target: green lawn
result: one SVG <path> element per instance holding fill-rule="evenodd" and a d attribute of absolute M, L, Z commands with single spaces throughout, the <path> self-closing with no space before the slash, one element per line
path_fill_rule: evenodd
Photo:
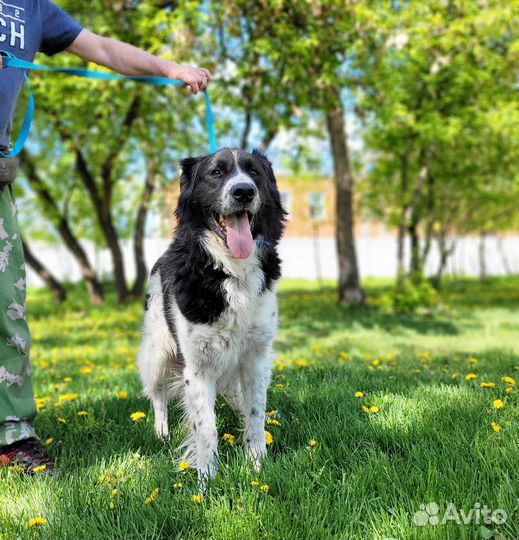
<path fill-rule="evenodd" d="M 30 291 L 29 318 L 32 326 L 34 383 L 42 409 L 35 424 L 43 440 L 53 438 L 48 447 L 61 470 L 58 479 L 24 479 L 14 469 L 0 469 L 0 538 L 68 539 L 230 538 L 347 538 L 466 539 L 519 537 L 518 387 L 503 381 L 503 376 L 518 379 L 519 328 L 516 278 L 490 280 L 484 285 L 468 280 L 450 284 L 443 293 L 444 309 L 439 315 L 390 316 L 377 309 L 377 300 L 390 284 L 386 282 L 367 282 L 370 305 L 353 311 L 337 306 L 331 285 L 321 291 L 308 282 L 284 282 L 280 292 L 280 330 L 276 348 L 277 360 L 269 395 L 269 410 L 277 411 L 269 428 L 274 440 L 260 475 L 247 466 L 240 447 L 240 424 L 227 404 L 218 402 L 219 434 L 230 433 L 236 437 L 236 446 L 221 441 L 220 471 L 199 505 L 192 498 L 198 493 L 195 471 L 178 472 L 174 449 L 184 436 L 178 410 L 171 406 L 172 444 L 165 445 L 154 438 L 152 411 L 141 395 L 135 363 L 142 309 L 141 303 L 119 308 L 111 300 L 102 308 L 90 308 L 78 292 L 65 306 L 55 307 L 45 291 Z M 452 519 L 445 524 L 418 526 L 412 521 L 421 504 L 436 503 L 440 522 L 449 502 L 466 515 L 475 505 L 470 524 L 458 524 Z M 506 523 L 483 525 L 482 506 L 507 511 Z M 48 519 L 48 525 L 28 529 L 28 520 L 38 516 Z M 139 411 L 147 413 L 143 420 L 133 423 L 129 414 Z M 152 504 L 143 504 L 156 487 L 161 489 Z M 494 388 L 481 388 L 480 383 L 496 383 Z M 120 399 L 118 392 L 127 392 L 127 399 Z M 493 408 L 499 398 L 504 407 Z M 470 372 L 478 378 L 465 380 Z"/>

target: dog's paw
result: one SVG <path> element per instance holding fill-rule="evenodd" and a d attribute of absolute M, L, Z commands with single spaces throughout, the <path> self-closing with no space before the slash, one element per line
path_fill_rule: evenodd
<path fill-rule="evenodd" d="M 246 454 L 251 461 L 256 472 L 260 472 L 262 462 L 265 457 L 267 452 L 266 448 L 266 444 L 264 443 L 251 444 L 253 443 L 246 444 L 245 450 Z"/>
<path fill-rule="evenodd" d="M 218 470 L 218 466 L 216 461 L 210 463 L 203 469 L 198 469 L 198 483 L 199 489 L 201 493 L 205 492 L 208 483 L 215 478 Z"/>
<path fill-rule="evenodd" d="M 169 440 L 169 429 L 168 425 L 167 420 L 157 420 L 156 418 L 155 423 L 155 433 L 157 437 L 158 438 L 162 440 L 167 441 Z"/>

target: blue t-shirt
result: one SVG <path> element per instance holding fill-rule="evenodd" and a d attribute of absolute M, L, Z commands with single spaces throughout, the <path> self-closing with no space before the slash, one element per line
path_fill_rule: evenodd
<path fill-rule="evenodd" d="M 49 56 L 65 50 L 75 39 L 83 28 L 50 0 L 0 0 L 0 50 L 10 52 L 20 59 L 32 62 L 37 52 L 41 51 Z M 8 146 L 12 120 L 18 97 L 24 82 L 22 69 L 14 68 L 0 69 L 0 146 Z"/>

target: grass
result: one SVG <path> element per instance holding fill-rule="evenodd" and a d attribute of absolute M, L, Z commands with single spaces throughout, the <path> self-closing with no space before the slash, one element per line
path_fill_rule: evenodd
<path fill-rule="evenodd" d="M 518 537 L 519 510 L 517 387 L 501 380 L 506 376 L 518 379 L 517 283 L 510 278 L 479 282 L 468 280 L 449 284 L 443 294 L 445 309 L 437 315 L 385 315 L 376 304 L 390 284 L 381 281 L 367 282 L 370 305 L 351 311 L 337 305 L 331 284 L 319 291 L 312 282 L 283 282 L 280 292 L 280 329 L 276 349 L 277 360 L 268 402 L 281 426 L 268 425 L 274 440 L 260 475 L 246 464 L 240 446 L 240 425 L 227 404 L 218 402 L 218 434 L 230 433 L 236 437 L 235 447 L 221 440 L 220 471 L 200 505 L 192 499 L 198 492 L 194 471 L 179 472 L 174 449 L 184 436 L 177 409 L 171 405 L 172 444 L 166 446 L 154 438 L 150 405 L 142 398 L 135 366 L 142 307 L 139 303 L 120 308 L 110 299 L 104 308 L 89 307 L 79 292 L 64 305 L 56 308 L 45 291 L 30 291 L 29 316 L 33 334 L 34 383 L 41 410 L 35 423 L 42 439 L 53 438 L 48 448 L 62 472 L 57 479 L 25 479 L 13 469 L 0 469 L 0 538 L 107 539 L 212 538 L 221 539 L 272 538 L 347 538 L 466 539 Z M 450 502 L 466 514 L 474 507 L 471 522 L 416 526 L 412 516 L 427 503 L 436 503 L 441 519 Z M 507 512 L 504 524 L 482 523 L 482 505 Z M 28 521 L 36 516 L 48 519 L 48 524 L 28 529 Z M 141 410 L 147 416 L 134 423 L 129 414 Z M 143 504 L 156 487 L 160 490 L 152 504 Z M 495 388 L 481 389 L 480 382 L 495 382 Z M 505 407 L 496 410 L 492 402 L 501 398 Z M 491 429 L 492 422 L 502 427 L 498 433 Z M 464 378 L 471 372 L 478 376 L 471 381 Z M 120 399 L 118 392 L 127 392 L 127 399 Z M 362 405 L 375 412 L 364 413 Z"/>

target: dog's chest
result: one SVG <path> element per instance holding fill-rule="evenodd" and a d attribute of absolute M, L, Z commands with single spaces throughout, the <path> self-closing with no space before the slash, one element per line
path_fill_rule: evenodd
<path fill-rule="evenodd" d="M 252 355 L 256 356 L 264 351 L 272 341 L 277 323 L 277 313 L 275 293 L 269 289 L 264 290 L 264 275 L 259 265 L 251 265 L 246 272 L 241 272 L 237 275 L 230 276 L 222 282 L 222 290 L 225 296 L 226 306 L 218 319 L 210 324 L 189 323 L 183 316 L 178 320 L 180 344 L 187 362 L 194 364 L 198 368 L 217 378 L 222 377 Z"/>

